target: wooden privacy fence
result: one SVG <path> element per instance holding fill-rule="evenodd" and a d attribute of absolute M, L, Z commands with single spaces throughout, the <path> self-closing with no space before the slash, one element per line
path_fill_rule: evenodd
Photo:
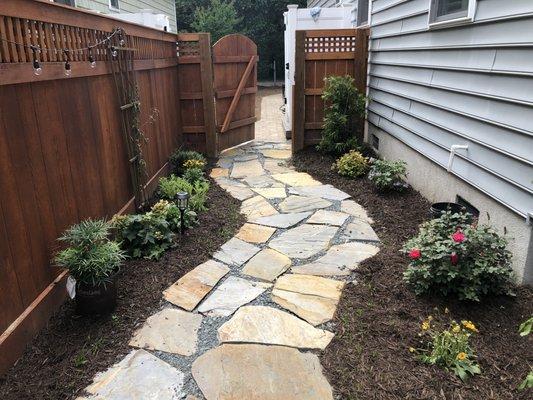
<path fill-rule="evenodd" d="M 351 75 L 355 80 L 356 86 L 360 93 L 366 93 L 368 41 L 368 29 L 339 29 L 335 30 L 312 30 L 296 32 L 295 57 L 295 84 L 293 88 L 293 113 L 292 144 L 293 152 L 300 150 L 306 146 L 315 144 L 320 141 L 322 131 L 324 114 L 324 102 L 322 98 L 325 77 L 333 75 Z M 362 127 L 364 121 L 360 121 Z"/>

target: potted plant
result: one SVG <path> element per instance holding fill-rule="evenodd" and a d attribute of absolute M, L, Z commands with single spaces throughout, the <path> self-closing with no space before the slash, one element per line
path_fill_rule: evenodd
<path fill-rule="evenodd" d="M 117 295 L 116 282 L 116 273 L 126 257 L 118 243 L 109 239 L 110 224 L 103 220 L 93 220 L 89 219 L 71 227 L 58 240 L 68 243 L 69 247 L 59 252 L 55 258 L 55 262 L 58 266 L 68 269 L 70 275 L 75 281 L 76 294 L 75 295 L 77 312 L 84 315 L 92 315 L 109 313 L 115 308 Z"/>

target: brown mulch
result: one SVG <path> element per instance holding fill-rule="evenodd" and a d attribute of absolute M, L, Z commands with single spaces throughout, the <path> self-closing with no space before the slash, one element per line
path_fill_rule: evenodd
<path fill-rule="evenodd" d="M 402 275 L 409 261 L 399 251 L 404 242 L 417 233 L 419 224 L 428 218 L 429 203 L 417 192 L 411 189 L 404 193 L 378 194 L 367 179 L 349 180 L 339 176 L 330 169 L 333 159 L 321 156 L 312 150 L 305 150 L 296 155 L 294 163 L 298 170 L 303 171 L 352 195 L 354 200 L 364 206 L 375 222 L 373 226 L 383 243 L 381 250 L 376 256 L 362 264 L 358 271 L 358 284 L 346 286 L 336 317 L 338 326 L 335 338 L 321 358 L 327 376 L 340 399 L 499 399 L 531 399 L 532 390 L 520 391 L 516 389 L 529 371 L 528 361 L 533 364 L 532 338 L 521 338 L 517 332 L 519 324 L 533 314 L 533 291 L 527 287 L 516 288 L 516 297 L 500 297 L 487 299 L 479 304 L 465 303 L 437 298 L 421 298 L 414 295 L 402 281 Z M 483 373 L 464 383 L 451 373 L 419 362 L 407 349 L 411 346 L 416 347 L 421 320 L 430 315 L 436 315 L 435 307 L 440 309 L 449 308 L 451 318 L 456 320 L 471 319 L 481 331 L 471 341 Z"/>
<path fill-rule="evenodd" d="M 55 400 L 72 398 L 90 383 L 95 373 L 106 370 L 109 366 L 118 361 L 130 351 L 128 344 L 134 330 L 150 316 L 158 310 L 162 303 L 162 291 L 188 271 L 205 261 L 244 224 L 244 218 L 239 212 L 240 203 L 232 198 L 212 182 L 208 201 L 209 211 L 200 214 L 200 224 L 177 239 L 177 247 L 157 262 L 142 260 L 128 261 L 121 271 L 119 278 L 119 297 L 117 310 L 110 316 L 102 319 L 81 318 L 74 313 L 73 302 L 68 302 L 53 316 L 48 325 L 31 343 L 22 357 L 6 376 L 0 378 L 0 400 Z"/>

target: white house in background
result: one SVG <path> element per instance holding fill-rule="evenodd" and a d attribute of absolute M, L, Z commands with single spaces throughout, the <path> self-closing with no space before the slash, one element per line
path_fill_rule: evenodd
<path fill-rule="evenodd" d="M 471 205 L 480 210 L 480 222 L 486 222 L 489 214 L 491 224 L 502 231 L 506 230 L 511 239 L 510 248 L 514 257 L 514 267 L 520 282 L 533 284 L 533 0 L 351 0 L 355 26 L 369 25 L 371 29 L 368 86 L 369 98 L 367 139 L 385 159 L 403 159 L 408 162 L 409 182 L 431 201 L 454 201 Z M 341 2 L 330 0 L 308 1 L 308 6 L 337 7 Z"/>

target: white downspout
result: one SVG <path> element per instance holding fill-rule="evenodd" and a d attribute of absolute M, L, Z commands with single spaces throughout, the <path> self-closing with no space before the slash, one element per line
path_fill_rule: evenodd
<path fill-rule="evenodd" d="M 447 171 L 451 173 L 454 157 L 455 155 L 457 150 L 468 150 L 469 146 L 467 145 L 452 145 L 450 149 L 450 153 L 447 167 Z"/>

